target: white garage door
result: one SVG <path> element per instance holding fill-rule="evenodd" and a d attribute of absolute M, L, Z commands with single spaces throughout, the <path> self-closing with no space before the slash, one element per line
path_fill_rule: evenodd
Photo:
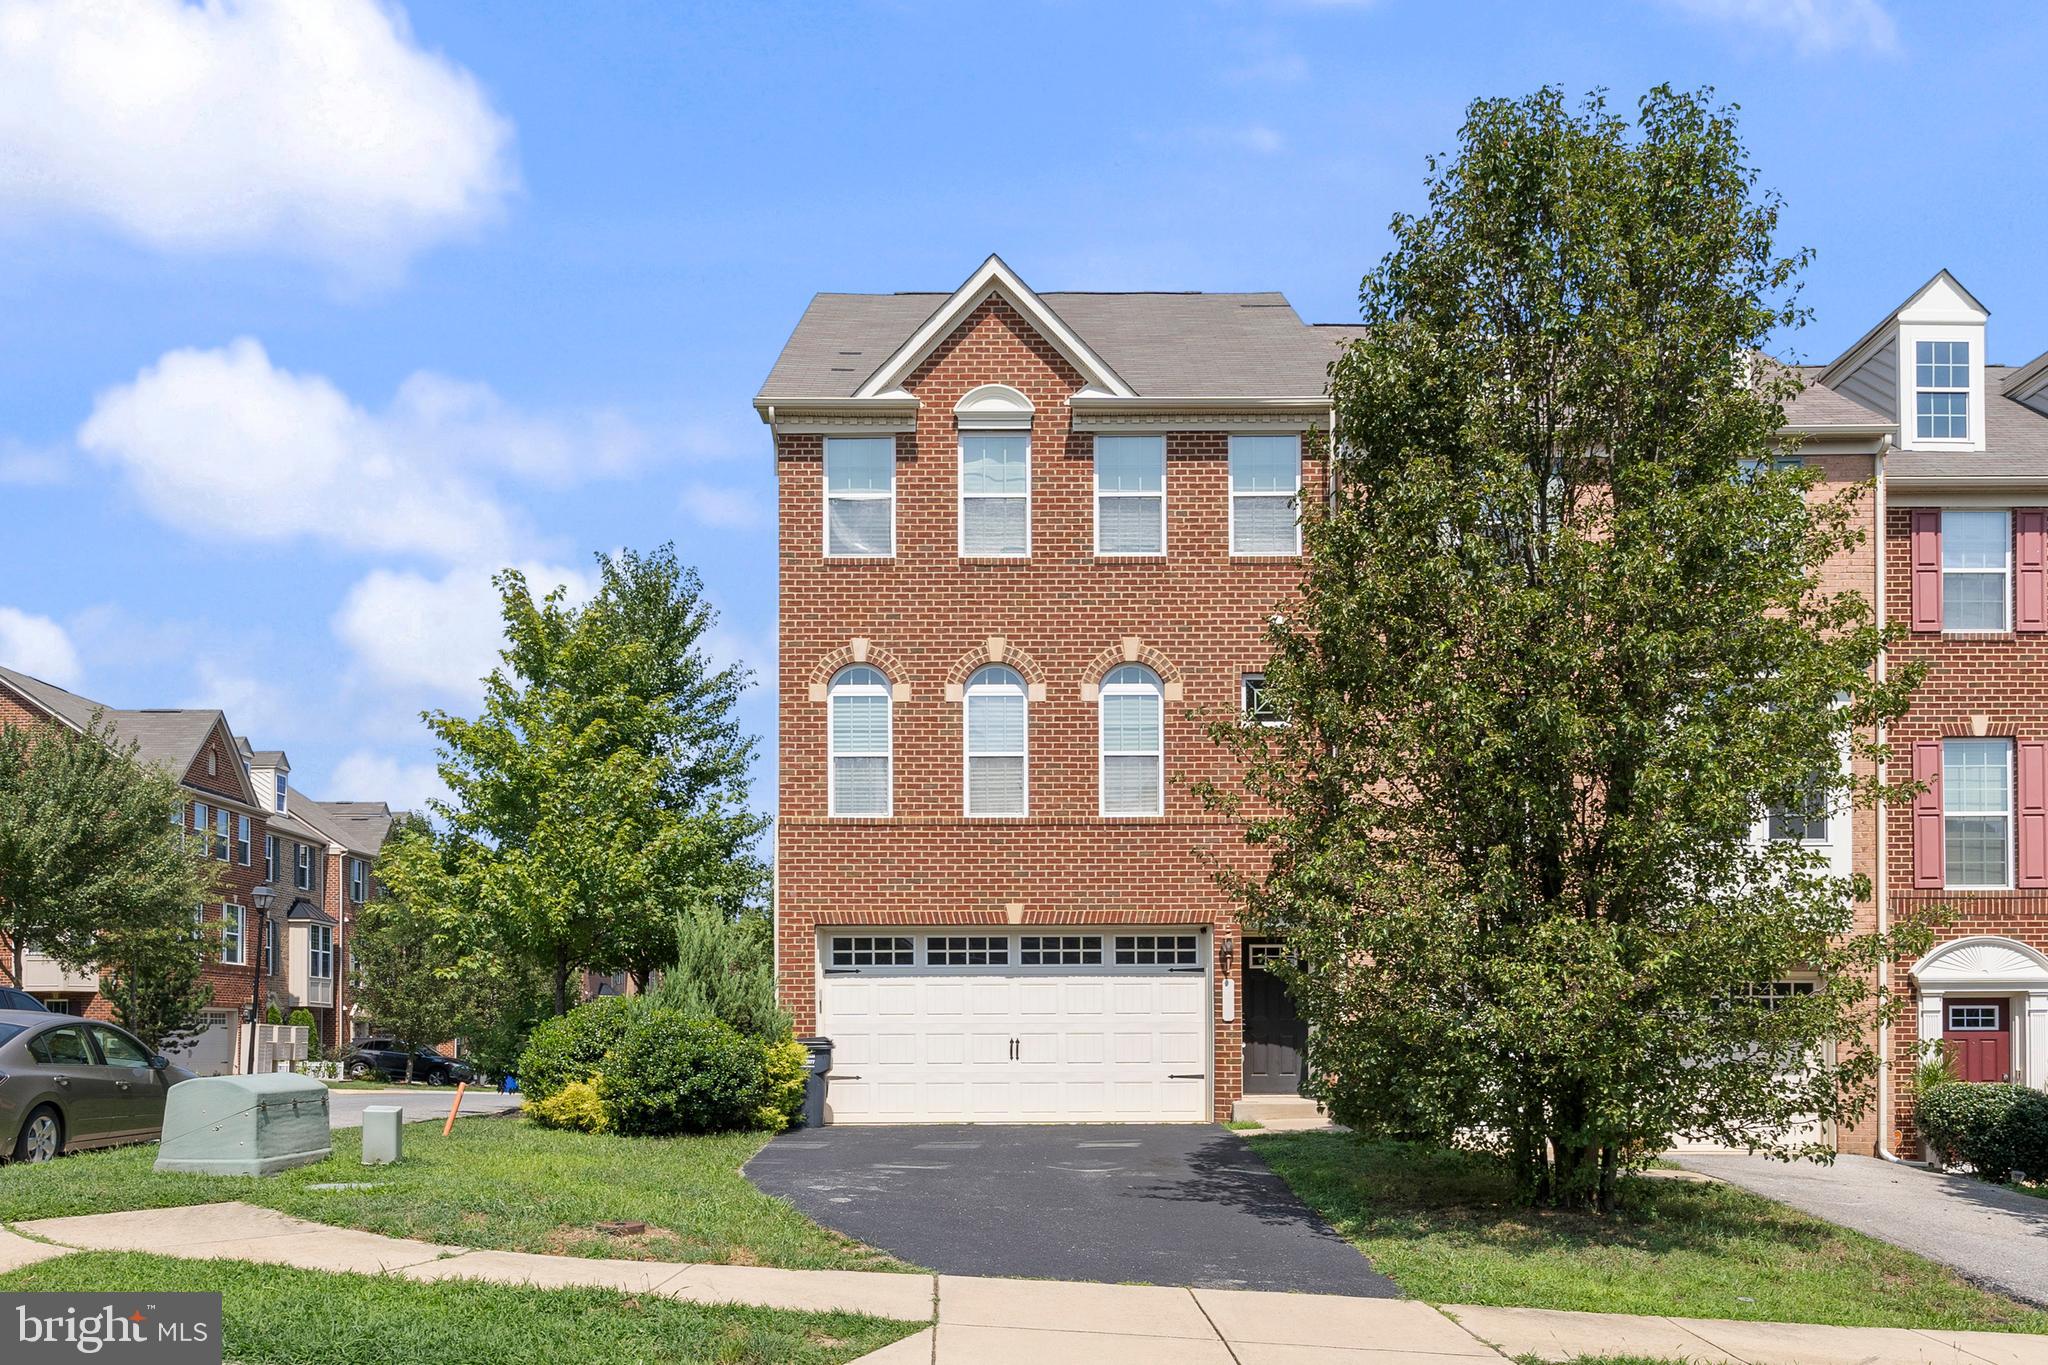
<path fill-rule="evenodd" d="M 1188 931 L 1041 930 L 1018 932 L 882 929 L 823 933 L 820 940 L 820 1032 L 834 1041 L 833 1068 L 827 1094 L 830 1123 L 1200 1121 L 1208 1117 L 1209 998 L 1207 934 Z"/>

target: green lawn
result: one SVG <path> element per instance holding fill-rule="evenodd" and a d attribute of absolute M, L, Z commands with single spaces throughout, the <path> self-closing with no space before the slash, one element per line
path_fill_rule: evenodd
<path fill-rule="evenodd" d="M 1625 1212 L 1614 1218 L 1530 1211 L 1515 1203 L 1501 1167 L 1483 1156 L 1372 1142 L 1342 1132 L 1251 1134 L 1249 1143 L 1305 1200 L 1407 1292 L 1429 1302 L 1872 1326 L 2048 1332 L 2048 1315 L 1976 1288 L 1945 1267 L 1726 1185 L 1643 1179 L 1626 1182 Z"/>
<path fill-rule="evenodd" d="M 552 1131 L 510 1118 L 460 1120 L 446 1139 L 435 1122 L 404 1128 L 404 1162 L 392 1167 L 362 1167 L 359 1130 L 337 1130 L 331 1159 L 267 1178 L 156 1174 L 154 1145 L 75 1155 L 44 1166 L 0 1165 L 0 1216 L 11 1221 L 240 1199 L 314 1220 L 390 1235 L 482 1248 L 637 1259 L 767 1265 L 792 1268 L 907 1269 L 900 1262 L 814 1224 L 788 1204 L 760 1193 L 738 1170 L 768 1140 L 763 1133 L 646 1139 Z M 650 1226 L 645 1235 L 619 1239 L 597 1231 L 594 1224 L 611 1220 L 641 1220 Z M 373 1184 L 370 1189 L 321 1191 L 310 1187 L 332 1182 Z"/>
<path fill-rule="evenodd" d="M 211 1291 L 223 1295 L 225 1358 L 253 1365 L 495 1365 L 514 1360 L 547 1360 L 553 1365 L 622 1365 L 626 1362 L 787 1362 L 826 1365 L 852 1360 L 918 1330 L 918 1326 L 846 1314 L 805 1314 L 724 1305 L 710 1306 L 595 1289 L 543 1290 L 456 1281 L 418 1283 L 397 1277 L 328 1273 L 229 1261 L 190 1261 L 143 1254 L 94 1252 L 71 1255 L 0 1275 L 0 1290 L 15 1292 Z"/>

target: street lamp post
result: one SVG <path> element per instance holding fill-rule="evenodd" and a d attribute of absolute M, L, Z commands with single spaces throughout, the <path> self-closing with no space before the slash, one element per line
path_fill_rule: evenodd
<path fill-rule="evenodd" d="M 251 896 L 256 912 L 256 934 L 258 946 L 251 958 L 252 972 L 251 1002 L 249 1009 L 249 1040 L 247 1074 L 253 1074 L 256 1068 L 257 1030 L 260 1021 L 261 995 L 264 976 L 263 955 L 268 946 L 267 915 L 274 901 L 274 890 L 266 883 L 255 887 Z"/>

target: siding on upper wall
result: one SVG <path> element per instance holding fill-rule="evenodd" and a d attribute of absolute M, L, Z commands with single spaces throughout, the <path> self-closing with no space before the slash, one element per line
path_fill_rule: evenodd
<path fill-rule="evenodd" d="M 1898 412 L 1898 342 L 1895 334 L 1868 360 L 1831 387 L 1880 414 L 1890 415 Z"/>

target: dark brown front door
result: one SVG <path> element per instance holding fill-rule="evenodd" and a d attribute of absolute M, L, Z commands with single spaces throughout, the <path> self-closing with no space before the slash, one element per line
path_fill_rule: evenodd
<path fill-rule="evenodd" d="M 1302 1066 L 1308 1030 L 1280 977 L 1252 963 L 1272 951 L 1267 945 L 1246 945 L 1242 977 L 1244 998 L 1244 1087 L 1246 1094 L 1300 1094 Z"/>
<path fill-rule="evenodd" d="M 2011 1080 L 2011 1036 L 2009 1004 L 2003 1000 L 1965 1000 L 1949 999 L 1944 1001 L 1944 1040 L 1952 1052 L 1963 1080 L 1977 1082 L 2003 1082 Z"/>

